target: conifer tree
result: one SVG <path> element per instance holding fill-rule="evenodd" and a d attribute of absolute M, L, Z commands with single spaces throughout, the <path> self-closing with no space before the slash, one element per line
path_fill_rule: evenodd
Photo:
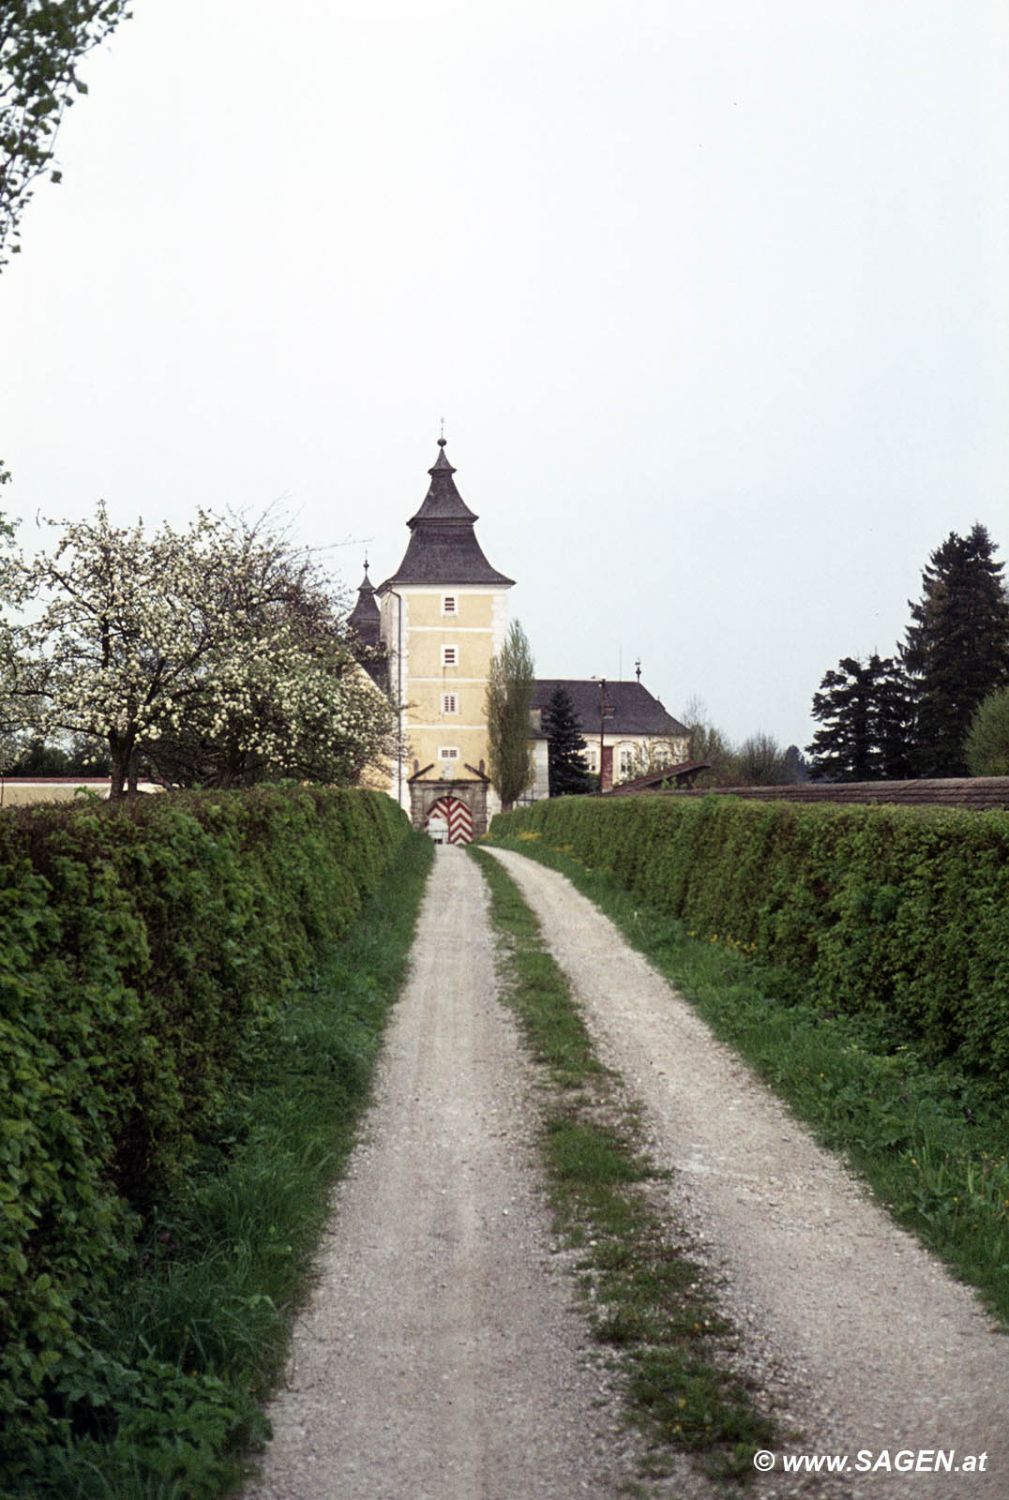
<path fill-rule="evenodd" d="M 584 754 L 586 746 L 571 698 L 564 688 L 559 686 L 555 690 L 542 716 L 542 727 L 548 739 L 549 797 L 585 794 L 592 790 L 593 780 Z"/>
<path fill-rule="evenodd" d="M 789 784 L 800 784 L 809 780 L 809 764 L 797 745 L 792 744 L 786 748 L 784 758 L 784 766 Z"/>
<path fill-rule="evenodd" d="M 1002 578 L 1003 563 L 994 561 L 995 547 L 985 527 L 977 522 L 966 538 L 953 533 L 932 554 L 924 573 L 921 601 L 911 605 L 912 618 L 901 654 L 912 685 L 916 712 L 914 759 L 919 775 L 960 776 L 968 774 L 963 745 L 977 707 L 994 690 L 1009 682 L 1009 603 Z"/>
<path fill-rule="evenodd" d="M 866 781 L 889 777 L 902 778 L 910 775 L 908 725 L 910 712 L 908 689 L 899 665 L 890 659 L 873 654 L 865 664 L 858 658 L 842 658 L 838 664 L 839 670 L 827 671 L 813 700 L 812 714 L 821 724 L 808 748 L 811 758 L 810 769 L 813 777 L 837 781 Z"/>

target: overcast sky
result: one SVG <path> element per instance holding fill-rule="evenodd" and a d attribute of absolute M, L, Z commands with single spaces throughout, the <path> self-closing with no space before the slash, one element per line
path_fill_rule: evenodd
<path fill-rule="evenodd" d="M 695 694 L 734 738 L 759 729 L 805 746 L 812 692 L 841 655 L 892 651 L 931 549 L 978 518 L 1009 547 L 1009 9 L 1002 0 L 515 0 L 323 1 L 135 0 L 135 15 L 84 68 L 91 92 L 69 112 L 57 146 L 64 185 L 41 184 L 23 222 L 23 252 L 0 277 L 0 452 L 15 473 L 2 502 L 25 517 L 22 540 L 35 545 L 34 514 L 84 516 L 104 496 L 116 521 L 183 522 L 197 506 L 287 509 L 304 541 L 333 547 L 333 567 L 355 587 L 367 549 L 376 583 L 400 563 L 444 415 L 449 454 L 491 564 L 519 581 L 511 596 L 543 676 L 630 676 L 640 656 L 644 682 L 676 713 Z"/>

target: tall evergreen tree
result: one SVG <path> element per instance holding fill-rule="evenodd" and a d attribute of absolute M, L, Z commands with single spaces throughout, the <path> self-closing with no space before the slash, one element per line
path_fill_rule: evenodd
<path fill-rule="evenodd" d="M 1009 602 L 1002 577 L 1003 564 L 994 560 L 995 547 L 985 527 L 976 522 L 967 538 L 952 533 L 932 554 L 922 576 L 923 590 L 920 602 L 911 605 L 912 619 L 900 654 L 912 684 L 916 711 L 914 759 L 919 775 L 960 776 L 968 774 L 963 745 L 976 709 L 991 692 L 1009 681 Z"/>
<path fill-rule="evenodd" d="M 858 658 L 842 658 L 837 669 L 827 671 L 813 700 L 812 714 L 821 724 L 808 748 L 811 758 L 810 771 L 815 778 L 837 781 L 864 781 L 890 777 L 902 778 L 910 774 L 908 754 L 908 692 L 900 666 L 891 659 L 873 654 L 865 664 Z"/>
<path fill-rule="evenodd" d="M 563 687 L 557 687 L 542 715 L 542 727 L 548 739 L 549 797 L 586 794 L 593 789 L 593 781 L 585 755 L 586 746 L 571 698 Z"/>
<path fill-rule="evenodd" d="M 882 662 L 883 671 L 877 686 L 876 713 L 876 737 L 882 778 L 892 780 L 911 779 L 915 773 L 913 754 L 916 713 L 911 685 L 900 659 L 884 658 Z"/>
<path fill-rule="evenodd" d="M 797 745 L 792 744 L 786 748 L 784 756 L 784 768 L 787 775 L 787 781 L 791 784 L 800 784 L 809 780 L 809 764 Z"/>

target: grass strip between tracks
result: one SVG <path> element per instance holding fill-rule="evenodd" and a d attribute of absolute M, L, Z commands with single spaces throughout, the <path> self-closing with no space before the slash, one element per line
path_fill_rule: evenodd
<path fill-rule="evenodd" d="M 177 1200 L 161 1204 L 140 1259 L 99 1335 L 108 1363 L 122 1371 L 122 1390 L 104 1431 L 85 1431 L 48 1457 L 48 1472 L 27 1479 L 17 1495 L 83 1500 L 206 1500 L 232 1491 L 247 1469 L 242 1447 L 267 1435 L 260 1407 L 282 1372 L 294 1315 L 305 1297 L 319 1236 L 331 1212 L 330 1188 L 344 1170 L 365 1105 L 386 1019 L 402 983 L 434 846 L 416 834 L 405 842 L 386 878 L 349 935 L 284 1013 L 255 1070 L 233 1097 L 230 1115 Z M 144 1384 L 146 1367 L 177 1372 L 158 1390 Z"/>
<path fill-rule="evenodd" d="M 979 1290 L 991 1310 L 1009 1324 L 1009 1112 L 994 1086 L 969 1074 L 953 1060 L 937 1063 L 922 1058 L 911 1044 L 899 1044 L 868 1017 L 834 1013 L 818 1004 L 778 999 L 774 975 L 726 943 L 693 938 L 683 923 L 642 903 L 606 871 L 587 868 L 567 853 L 528 838 L 515 840 L 493 839 L 495 846 L 514 850 L 562 873 L 616 924 L 625 936 L 688 999 L 716 1034 L 738 1051 L 826 1147 L 842 1154 L 897 1220 L 947 1263 L 954 1273 Z"/>
<path fill-rule="evenodd" d="M 490 889 L 492 919 L 499 936 L 499 964 L 507 998 L 516 1011 L 532 1053 L 548 1070 L 551 1082 L 542 1128 L 542 1142 L 557 1230 L 574 1251 L 596 1338 L 614 1351 L 626 1381 L 630 1414 L 651 1444 L 649 1472 L 664 1473 L 671 1448 L 699 1455 L 709 1472 L 726 1478 L 751 1475 L 754 1450 L 774 1446 L 773 1426 L 760 1409 L 757 1393 L 731 1371 L 733 1332 L 717 1313 L 714 1298 L 689 1245 L 650 1202 L 660 1176 L 643 1148 L 635 1109 L 624 1097 L 618 1079 L 600 1063 L 566 979 L 543 944 L 537 919 L 500 863 L 478 849 L 474 853 Z"/>

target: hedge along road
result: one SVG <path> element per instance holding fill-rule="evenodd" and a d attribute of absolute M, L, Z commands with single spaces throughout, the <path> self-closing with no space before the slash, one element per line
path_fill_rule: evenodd
<path fill-rule="evenodd" d="M 617 1070 L 644 1107 L 654 1160 L 671 1169 L 671 1211 L 692 1228 L 721 1278 L 725 1311 L 745 1336 L 750 1370 L 774 1399 L 784 1426 L 797 1431 L 784 1453 L 848 1455 L 853 1472 L 862 1449 L 877 1463 L 884 1449 L 896 1469 L 897 1455 L 932 1450 L 955 1450 L 954 1463 L 986 1453 L 985 1472 L 854 1472 L 816 1492 L 891 1500 L 968 1500 L 1009 1496 L 1009 1343 L 972 1295 L 874 1203 L 834 1157 L 825 1152 L 639 954 L 628 946 L 614 925 L 560 875 L 521 855 L 492 848 L 536 913 L 553 956 L 569 978 L 603 1062 Z M 812 1492 L 782 1474 L 783 1454 L 776 1455 L 776 1467 L 755 1485 L 761 1496 Z"/>
<path fill-rule="evenodd" d="M 388 1032 L 371 1113 L 336 1202 L 312 1302 L 296 1328 L 287 1386 L 269 1410 L 275 1436 L 247 1500 L 563 1500 L 615 1495 L 635 1471 L 635 1459 L 573 1303 L 573 1287 L 551 1250 L 548 1216 L 535 1162 L 533 1082 L 510 1015 L 498 1002 L 484 881 L 462 849 L 440 847 L 420 915 L 409 980 Z"/>

